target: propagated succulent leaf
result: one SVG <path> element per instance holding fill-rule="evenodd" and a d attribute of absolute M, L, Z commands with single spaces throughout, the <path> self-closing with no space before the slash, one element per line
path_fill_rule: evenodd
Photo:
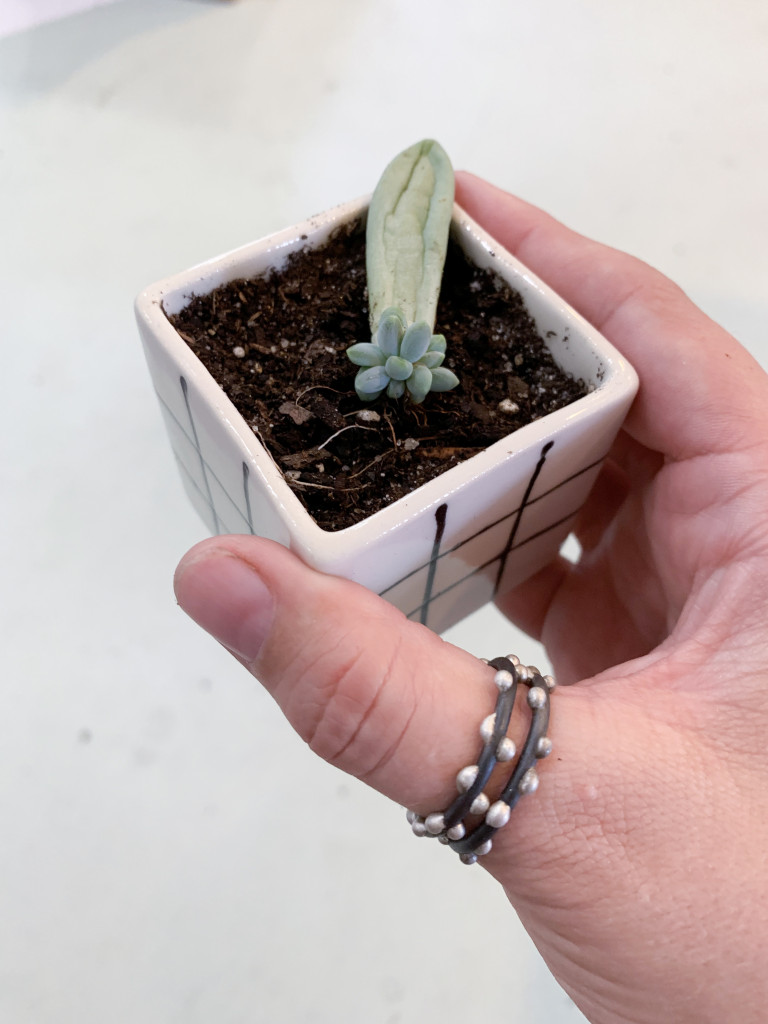
<path fill-rule="evenodd" d="M 403 151 L 387 166 L 373 194 L 369 208 L 366 235 L 366 255 L 371 331 L 375 337 L 382 314 L 389 307 L 397 307 L 408 324 L 424 319 L 433 328 L 447 246 L 454 194 L 454 177 L 449 158 L 441 146 L 433 140 L 424 140 Z"/>
<path fill-rule="evenodd" d="M 355 389 L 361 400 L 372 401 L 385 391 L 390 398 L 401 398 L 407 390 L 413 402 L 422 402 L 430 390 L 447 391 L 459 384 L 457 376 L 441 366 L 445 358 L 446 340 L 442 335 L 432 335 L 447 246 L 453 203 L 454 186 L 453 171 L 445 151 L 433 140 L 424 140 L 397 156 L 386 169 L 375 190 L 368 212 L 366 257 L 372 342 L 352 345 L 346 350 L 351 361 L 360 368 L 355 378 Z"/>

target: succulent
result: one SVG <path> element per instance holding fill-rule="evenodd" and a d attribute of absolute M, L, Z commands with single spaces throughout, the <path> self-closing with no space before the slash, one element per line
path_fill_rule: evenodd
<path fill-rule="evenodd" d="M 389 397 L 398 398 L 407 392 L 413 402 L 421 403 L 429 391 L 448 391 L 460 382 L 454 373 L 441 365 L 446 353 L 446 338 L 433 332 L 453 205 L 454 183 L 452 167 L 445 151 L 433 140 L 423 140 L 398 155 L 385 170 L 373 194 L 369 208 L 366 233 L 366 263 L 372 340 L 350 346 L 346 354 L 359 369 L 354 382 L 359 399 L 370 402 L 386 391 Z"/>
<path fill-rule="evenodd" d="M 458 379 L 452 372 L 441 365 L 445 357 L 446 341 L 442 335 L 433 335 L 430 324 L 423 320 L 407 325 L 400 309 L 390 306 L 380 318 L 375 342 L 356 344 L 347 349 L 347 355 L 353 363 L 361 367 L 356 376 L 355 389 L 361 400 L 373 400 L 385 390 L 390 398 L 399 398 L 407 391 L 413 401 L 421 403 L 429 391 L 446 391 L 456 386 Z"/>

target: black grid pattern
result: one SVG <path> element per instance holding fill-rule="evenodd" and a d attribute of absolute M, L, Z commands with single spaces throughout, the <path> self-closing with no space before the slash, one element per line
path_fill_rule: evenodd
<path fill-rule="evenodd" d="M 433 602 L 466 582 L 470 579 L 495 567 L 493 593 L 498 592 L 510 554 L 550 532 L 559 529 L 578 514 L 580 506 L 520 542 L 516 541 L 524 511 L 541 501 L 574 480 L 598 468 L 604 460 L 603 456 L 565 478 L 532 499 L 530 495 L 545 463 L 547 453 L 552 449 L 553 441 L 543 449 L 519 506 L 458 543 L 443 551 L 439 547 L 438 532 L 441 539 L 447 516 L 447 506 L 439 507 L 444 510 L 443 531 L 436 531 L 436 538 L 430 562 L 423 563 L 380 592 L 380 596 L 386 597 L 388 593 L 424 569 L 428 569 L 428 580 L 423 603 L 409 611 L 406 617 L 424 622 L 424 611 Z M 449 555 L 507 520 L 512 520 L 511 527 L 504 547 L 493 556 L 441 590 L 433 592 L 435 573 L 433 563 Z"/>
<path fill-rule="evenodd" d="M 179 380 L 182 393 L 187 413 L 194 446 L 199 458 L 201 472 L 204 483 L 207 501 L 212 513 L 216 534 L 220 532 L 218 516 L 210 487 L 208 475 L 209 469 L 203 457 L 195 423 L 190 404 L 187 381 L 182 375 Z"/>
<path fill-rule="evenodd" d="M 442 512 L 442 519 L 437 528 L 430 562 L 417 567 L 381 592 L 379 596 L 384 596 L 415 574 L 429 568 L 423 603 L 406 614 L 409 619 L 416 619 L 426 624 L 429 607 L 432 603 L 473 578 L 495 567 L 493 594 L 497 593 L 505 572 L 510 554 L 544 535 L 560 528 L 578 515 L 578 507 L 520 542 L 516 542 L 524 511 L 573 480 L 597 468 L 602 463 L 604 456 L 561 481 L 535 498 L 531 499 L 532 490 L 544 467 L 547 455 L 553 448 L 554 442 L 550 441 L 542 449 L 539 459 L 526 487 L 522 501 L 518 507 L 445 551 L 440 552 L 440 541 L 444 532 L 448 509 L 447 505 L 440 506 L 437 512 Z M 511 525 L 504 547 L 493 556 L 441 590 L 434 592 L 435 566 L 436 561 L 456 551 L 466 544 L 499 525 L 506 520 L 512 520 Z"/>
<path fill-rule="evenodd" d="M 434 602 L 479 575 L 493 571 L 493 594 L 497 593 L 512 553 L 544 535 L 561 528 L 578 514 L 579 506 L 520 542 L 517 538 L 525 510 L 540 502 L 572 481 L 598 468 L 605 456 L 593 461 L 533 498 L 531 494 L 545 467 L 548 453 L 553 449 L 555 443 L 551 441 L 543 446 L 519 506 L 452 546 L 441 550 L 450 510 L 446 502 L 435 510 L 435 531 L 429 558 L 378 593 L 383 598 L 409 579 L 426 570 L 427 577 L 422 602 L 407 613 L 407 617 L 428 625 L 430 609 Z M 255 534 L 250 493 L 250 469 L 246 462 L 242 461 L 242 493 L 245 511 L 238 505 L 204 457 L 191 405 L 187 381 L 182 375 L 178 380 L 189 424 L 183 424 L 158 392 L 158 398 L 165 412 L 195 451 L 203 484 L 202 488 L 181 453 L 173 446 L 177 463 L 183 475 L 209 510 L 215 533 L 233 533 L 245 531 L 230 528 L 214 499 L 212 481 L 219 488 L 250 534 Z M 438 562 L 508 520 L 510 525 L 503 547 L 493 556 L 438 591 L 434 590 Z"/>
<path fill-rule="evenodd" d="M 156 391 L 158 399 L 164 412 L 195 451 L 203 484 L 202 488 L 194 473 L 187 464 L 182 453 L 172 444 L 175 458 L 183 477 L 196 492 L 207 509 L 216 534 L 248 532 L 255 535 L 251 505 L 249 481 L 250 471 L 246 462 L 242 462 L 243 492 L 245 512 L 237 503 L 204 457 L 191 407 L 187 382 L 182 375 L 179 381 L 188 420 L 188 426 L 181 421 L 160 394 Z M 228 517 L 214 501 L 212 483 L 224 494 L 232 510 L 241 521 L 236 529 L 227 521 Z"/>

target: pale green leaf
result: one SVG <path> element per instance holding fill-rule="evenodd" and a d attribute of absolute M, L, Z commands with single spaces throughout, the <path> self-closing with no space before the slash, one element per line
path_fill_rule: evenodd
<path fill-rule="evenodd" d="M 373 194 L 368 213 L 366 236 L 366 257 L 371 328 L 374 335 L 384 310 L 392 305 L 401 309 L 408 323 L 424 319 L 433 326 L 445 258 L 454 196 L 454 180 L 452 167 L 445 151 L 434 140 L 423 140 L 398 155 L 386 168 Z"/>
<path fill-rule="evenodd" d="M 382 391 L 387 385 L 390 379 L 384 367 L 380 366 L 374 366 L 369 368 L 359 370 L 355 378 L 355 388 L 358 394 L 374 395 Z"/>
<path fill-rule="evenodd" d="M 431 375 L 431 385 L 430 390 L 438 392 L 442 392 L 450 390 L 459 384 L 459 379 L 452 371 L 444 367 L 438 367 L 429 371 Z"/>
<path fill-rule="evenodd" d="M 376 336 L 378 346 L 386 356 L 398 355 L 401 340 L 405 331 L 405 325 L 402 315 L 399 310 L 390 307 L 382 314 Z"/>
<path fill-rule="evenodd" d="M 398 356 L 390 356 L 387 360 L 384 368 L 389 377 L 394 380 L 405 380 L 410 376 L 413 371 L 413 364 L 408 360 Z"/>
<path fill-rule="evenodd" d="M 440 366 L 446 357 L 442 352 L 434 351 L 430 352 L 428 351 L 418 362 L 420 364 L 432 369 Z"/>
<path fill-rule="evenodd" d="M 356 365 L 364 367 L 369 367 L 378 365 L 383 366 L 386 361 L 386 356 L 377 345 L 365 342 L 353 345 L 346 349 L 346 353 L 351 362 Z"/>
<path fill-rule="evenodd" d="M 431 326 L 425 321 L 420 321 L 409 326 L 405 332 L 400 347 L 400 355 L 413 363 L 420 359 L 427 351 L 432 335 Z"/>
<path fill-rule="evenodd" d="M 427 367 L 418 364 L 414 366 L 412 375 L 406 382 L 406 386 L 413 401 L 418 404 L 422 402 L 430 390 L 432 382 L 432 372 Z"/>

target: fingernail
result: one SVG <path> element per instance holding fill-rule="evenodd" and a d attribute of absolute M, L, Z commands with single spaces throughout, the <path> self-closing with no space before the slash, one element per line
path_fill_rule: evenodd
<path fill-rule="evenodd" d="M 254 568 L 249 564 L 227 552 L 213 550 L 181 562 L 175 577 L 175 592 L 180 606 L 190 617 L 222 644 L 244 659 L 250 661 L 256 657 L 270 629 L 274 612 L 274 601 L 268 589 Z"/>

